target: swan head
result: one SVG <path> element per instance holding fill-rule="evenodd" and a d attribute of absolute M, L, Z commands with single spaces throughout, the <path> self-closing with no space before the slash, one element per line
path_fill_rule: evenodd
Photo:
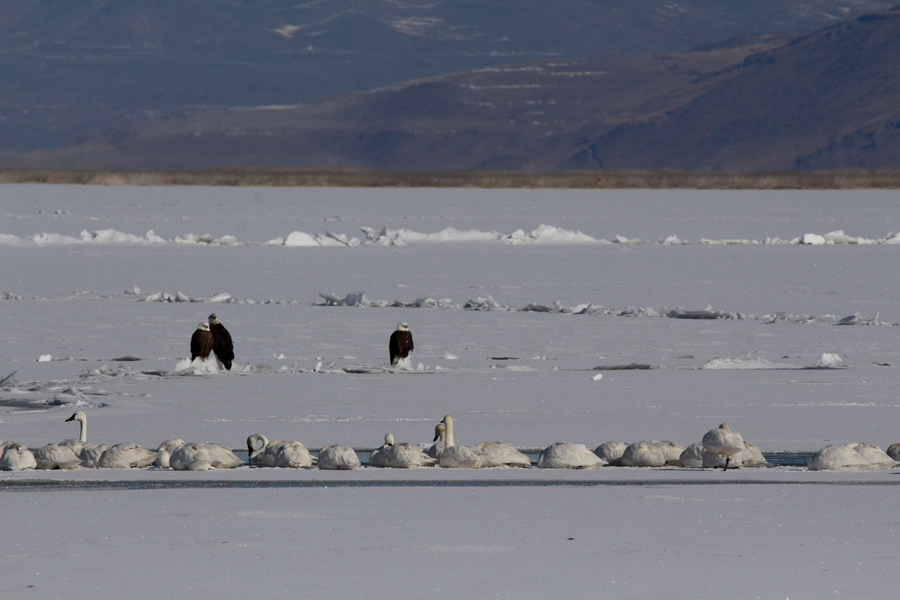
<path fill-rule="evenodd" d="M 729 429 L 729 427 L 727 423 L 723 423 L 719 425 L 719 429 L 723 429 L 725 430 Z"/>
<path fill-rule="evenodd" d="M 185 445 L 185 440 L 178 438 L 165 441 L 158 446 L 157 451 L 161 452 L 165 451 L 170 453 L 176 449 L 180 447 Z"/>
<path fill-rule="evenodd" d="M 446 426 L 442 423 L 438 423 L 435 427 L 435 432 L 433 442 L 435 442 L 444 437 L 446 430 Z"/>
<path fill-rule="evenodd" d="M 86 422 L 86 414 L 83 410 L 78 410 L 64 422 L 77 421 L 82 422 L 82 423 Z"/>
<path fill-rule="evenodd" d="M 397 331 L 409 331 L 409 327 L 407 322 L 402 322 L 397 325 Z"/>
<path fill-rule="evenodd" d="M 263 452 L 270 442 L 263 434 L 252 434 L 247 439 L 247 446 L 250 460 L 253 459 Z"/>
<path fill-rule="evenodd" d="M 395 443 L 395 439 L 393 434 L 391 433 L 386 433 L 384 439 L 384 445 L 387 446 L 393 446 Z"/>

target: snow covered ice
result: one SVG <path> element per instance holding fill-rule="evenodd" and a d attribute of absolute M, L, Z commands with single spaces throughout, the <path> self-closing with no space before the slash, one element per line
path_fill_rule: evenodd
<path fill-rule="evenodd" d="M 532 450 L 565 440 L 595 448 L 607 441 L 669 440 L 686 448 L 724 421 L 765 452 L 816 451 L 832 445 L 897 443 L 900 281 L 895 275 L 900 221 L 896 190 L 830 192 L 185 188 L 0 185 L 0 315 L 0 438 L 35 448 L 76 436 L 68 418 L 77 407 L 90 415 L 89 442 L 155 447 L 172 438 L 242 447 L 253 432 L 318 448 L 333 444 L 376 449 L 387 433 L 423 447 L 431 443 L 435 424 L 449 412 L 458 423 L 457 444 L 501 441 Z M 4 513 L 3 591 L 12 597 L 92 594 L 94 598 L 242 595 L 261 589 L 303 597 L 409 597 L 718 598 L 754 598 L 891 597 L 900 582 L 893 557 L 897 468 L 814 471 L 799 467 L 721 469 L 605 467 L 597 469 L 359 469 L 350 471 L 250 468 L 193 472 L 156 468 L 1 472 Z M 189 361 L 189 339 L 197 323 L 215 310 L 235 339 L 235 367 L 229 372 Z M 390 369 L 387 338 L 401 320 L 415 330 L 414 370 Z M 85 554 L 104 569 L 86 568 Z"/>

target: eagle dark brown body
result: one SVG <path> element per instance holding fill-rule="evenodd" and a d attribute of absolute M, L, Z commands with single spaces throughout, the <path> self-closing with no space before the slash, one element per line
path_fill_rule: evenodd
<path fill-rule="evenodd" d="M 192 361 L 199 357 L 205 361 L 213 349 L 213 336 L 210 330 L 208 323 L 201 323 L 192 335 L 190 343 L 191 357 Z"/>
<path fill-rule="evenodd" d="M 227 330 L 219 321 L 215 313 L 209 315 L 209 326 L 212 336 L 213 346 L 213 350 L 218 360 L 222 363 L 226 370 L 230 370 L 234 359 L 234 354 L 232 338 Z"/>
<path fill-rule="evenodd" d="M 413 338 L 407 323 L 400 323 L 397 328 L 391 335 L 389 343 L 389 349 L 391 365 L 395 366 L 402 360 L 407 359 L 409 354 L 414 350 L 414 345 Z"/>

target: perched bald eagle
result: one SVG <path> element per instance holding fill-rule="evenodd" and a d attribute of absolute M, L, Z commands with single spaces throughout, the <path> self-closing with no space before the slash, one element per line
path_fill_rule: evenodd
<path fill-rule="evenodd" d="M 209 328 L 211 332 L 213 341 L 213 351 L 218 359 L 224 366 L 226 370 L 230 370 L 234 359 L 233 343 L 230 334 L 227 330 L 219 321 L 215 313 L 209 315 Z"/>
<path fill-rule="evenodd" d="M 402 360 L 406 360 L 408 356 L 414 349 L 413 338 L 407 323 L 403 322 L 398 325 L 396 330 L 391 334 L 389 344 L 389 349 L 391 365 L 395 366 Z"/>
<path fill-rule="evenodd" d="M 205 362 L 213 348 L 213 337 L 208 322 L 202 322 L 194 332 L 190 340 L 191 358 L 192 361 L 199 357 Z"/>

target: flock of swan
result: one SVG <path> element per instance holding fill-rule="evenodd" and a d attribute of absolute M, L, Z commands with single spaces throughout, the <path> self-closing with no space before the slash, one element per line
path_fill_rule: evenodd
<path fill-rule="evenodd" d="M 200 471 L 235 468 L 246 464 L 229 447 L 215 443 L 186 442 L 181 439 L 166 440 L 154 450 L 133 443 L 99 444 L 87 442 L 87 414 L 79 410 L 66 420 L 80 423 L 80 437 L 32 449 L 13 441 L 0 441 L 0 470 L 99 468 L 143 468 L 152 466 L 177 470 Z M 767 461 L 757 446 L 744 440 L 740 434 L 724 423 L 705 434 L 700 441 L 685 448 L 671 441 L 605 442 L 592 451 L 582 443 L 556 442 L 544 449 L 536 461 L 537 468 L 594 469 L 605 466 L 656 467 L 670 466 L 708 468 L 765 467 Z M 482 442 L 471 447 L 455 443 L 453 418 L 447 414 L 435 427 L 434 444 L 427 449 L 405 442 L 396 442 L 392 432 L 385 435 L 383 444 L 371 453 L 367 466 L 387 468 L 412 468 L 438 466 L 450 468 L 532 467 L 533 461 L 526 455 L 507 442 Z M 246 439 L 250 466 L 354 470 L 363 466 L 354 448 L 339 444 L 326 446 L 315 456 L 299 441 L 270 441 L 263 434 L 253 434 Z M 900 443 L 892 445 L 885 451 L 871 443 L 829 445 L 814 454 L 808 464 L 808 470 L 830 470 L 853 471 L 891 468 L 900 465 Z"/>

